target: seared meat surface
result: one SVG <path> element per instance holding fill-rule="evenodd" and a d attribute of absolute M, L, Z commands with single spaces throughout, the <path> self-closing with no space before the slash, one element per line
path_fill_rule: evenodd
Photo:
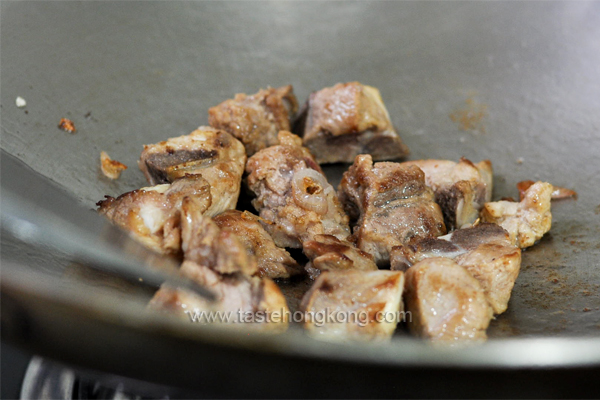
<path fill-rule="evenodd" d="M 184 198 L 182 206 L 182 219 L 181 224 L 182 246 L 185 260 L 193 262 L 210 268 L 221 274 L 230 274 L 238 271 L 249 276 L 255 274 L 258 270 L 256 258 L 249 254 L 237 235 L 228 230 L 223 230 L 210 218 L 202 215 L 202 209 L 189 198 Z"/>
<path fill-rule="evenodd" d="M 139 241 L 155 251 L 168 254 L 178 254 L 181 249 L 180 229 L 181 219 L 181 209 L 184 198 L 193 199 L 198 209 L 204 212 L 211 206 L 212 200 L 209 183 L 200 175 L 188 175 L 175 180 L 172 184 L 165 184 L 144 188 L 123 194 L 115 198 L 106 195 L 106 199 L 97 203 L 99 213 L 105 216 L 115 224 L 128 231 Z"/>
<path fill-rule="evenodd" d="M 300 111 L 292 86 L 262 89 L 251 95 L 241 93 L 208 110 L 209 126 L 201 126 L 189 134 L 145 146 L 138 164 L 151 186 L 98 202 L 98 211 L 148 247 L 183 260 L 179 273 L 216 293 L 216 301 L 210 302 L 190 291 L 164 284 L 155 294 L 148 308 L 170 312 L 196 323 L 224 323 L 272 332 L 286 331 L 291 316 L 286 298 L 273 279 L 286 291 L 292 309 L 303 313 L 302 326 L 313 336 L 324 339 L 373 341 L 389 339 L 402 319 L 414 334 L 438 342 L 454 343 L 465 340 L 484 340 L 492 315 L 505 312 L 520 269 L 521 251 L 541 238 L 551 228 L 550 200 L 578 196 L 574 191 L 541 182 L 523 181 L 517 184 L 522 200 L 491 202 L 493 173 L 489 159 L 475 164 L 463 157 L 459 162 L 429 159 L 399 163 L 389 161 L 405 157 L 409 152 L 392 123 L 378 88 L 348 81 L 312 93 Z M 337 194 L 318 164 L 353 162 L 342 178 Z M 102 173 L 115 180 L 125 166 L 101 152 Z M 286 247 L 301 249 L 308 260 L 297 262 Z M 243 174 L 248 189 L 238 206 Z M 259 215 L 234 209 L 246 209 L 250 200 Z"/>
<path fill-rule="evenodd" d="M 406 165 L 416 165 L 424 171 L 427 186 L 432 188 L 435 194 L 435 199 L 442 209 L 446 226 L 449 230 L 456 229 L 470 225 L 478 218 L 479 213 L 485 202 L 491 201 L 492 191 L 492 167 L 489 159 L 475 164 L 462 157 L 458 163 L 445 160 L 422 160 L 405 162 Z"/>
<path fill-rule="evenodd" d="M 303 243 L 303 250 L 305 255 L 311 260 L 306 268 L 310 276 L 314 278 L 319 275 L 321 271 L 332 270 L 350 270 L 373 271 L 378 269 L 371 255 L 358 249 L 351 243 L 347 241 L 342 241 L 331 235 L 316 235 L 313 239 Z"/>
<path fill-rule="evenodd" d="M 305 314 L 304 326 L 311 335 L 320 338 L 338 340 L 342 339 L 355 340 L 382 340 L 389 339 L 393 333 L 398 322 L 403 319 L 403 312 L 402 295 L 404 284 L 404 277 L 401 271 L 325 271 L 320 275 L 311 288 L 304 296 L 301 305 L 301 309 Z"/>
<path fill-rule="evenodd" d="M 341 240 L 346 239 L 349 235 L 348 218 L 344 213 L 333 188 L 327 181 L 322 171 L 308 150 L 302 146 L 300 138 L 288 132 L 282 131 L 279 135 L 280 144 L 261 150 L 249 158 L 246 166 L 248 186 L 257 197 L 251 202 L 258 211 L 266 230 L 271 234 L 277 246 L 286 247 L 301 248 L 303 242 L 310 240 L 316 235 L 324 234 L 332 235 Z"/>
<path fill-rule="evenodd" d="M 319 163 L 352 162 L 358 154 L 370 154 L 376 160 L 387 160 L 400 158 L 408 155 L 408 149 L 394 128 L 379 92 L 376 88 L 356 82 L 349 82 L 322 89 L 317 92 L 313 92 L 304 106 L 294 127 L 294 131 L 303 138 L 305 146 L 309 148 Z"/>
<path fill-rule="evenodd" d="M 358 154 L 371 154 L 374 160 L 385 160 L 402 158 L 408 154 L 408 148 L 402 141 L 393 126 L 378 89 L 357 82 L 341 83 L 312 93 L 304 107 L 294 128 L 295 132 L 303 137 L 304 144 L 311 152 L 319 163 L 352 162 Z"/>
<path fill-rule="evenodd" d="M 450 234 L 436 238 L 429 238 L 414 242 L 407 246 L 396 247 L 392 250 L 391 261 L 391 269 L 396 270 L 405 270 L 411 265 L 427 258 L 442 257 L 452 259 L 472 274 L 480 283 L 485 293 L 486 298 L 492 307 L 495 314 L 499 314 L 506 311 L 512 290 L 519 273 L 521 260 L 521 251 L 511 241 L 507 232 L 501 227 L 495 224 L 483 223 L 472 227 L 457 230 Z"/>
<path fill-rule="evenodd" d="M 149 182 L 154 185 L 171 182 L 178 178 L 187 174 L 200 174 L 209 182 L 213 202 L 205 214 L 211 216 L 217 215 L 223 211 L 235 208 L 239 195 L 242 176 L 246 160 L 245 150 L 242 144 L 227 132 L 209 127 L 200 127 L 188 135 L 172 138 L 153 145 L 145 145 L 138 164 Z"/>
<path fill-rule="evenodd" d="M 464 268 L 447 258 L 428 258 L 416 264 L 406 272 L 406 289 L 405 295 L 406 309 L 412 313 L 407 325 L 414 334 L 436 341 L 451 342 L 463 340 L 477 339 L 482 340 L 486 339 L 486 330 L 493 315 L 492 310 L 485 297 L 484 291 L 478 281 Z"/>
<path fill-rule="evenodd" d="M 204 286 L 213 290 L 217 295 L 217 302 L 209 303 L 194 294 L 180 289 L 175 289 L 165 285 L 156 293 L 150 304 L 152 308 L 172 311 L 177 310 L 181 312 L 218 311 L 224 320 L 215 322 L 244 322 L 257 323 L 260 329 L 280 331 L 287 328 L 289 310 L 285 298 L 275 283 L 268 278 L 251 277 L 259 270 L 255 257 L 248 253 L 236 235 L 230 231 L 222 230 L 209 218 L 202 215 L 202 210 L 192 199 L 184 198 L 182 206 L 182 220 L 181 233 L 184 258 L 180 273 Z"/>
<path fill-rule="evenodd" d="M 434 201 L 433 191 L 425 185 L 425 174 L 416 166 L 404 165 L 399 163 L 383 162 L 374 164 L 370 155 L 359 155 L 348 171 L 344 173 L 339 189 L 339 198 L 349 216 L 358 220 L 353 234 L 358 248 L 372 255 L 379 266 L 386 266 L 389 262 L 391 249 L 395 246 L 404 245 L 416 238 L 436 237 L 445 234 L 446 230 L 440 208 Z"/>
<path fill-rule="evenodd" d="M 256 259 L 258 264 L 258 276 L 262 277 L 277 278 L 288 278 L 295 275 L 302 274 L 304 270 L 291 256 L 284 248 L 277 247 L 269 234 L 260 223 L 258 217 L 246 211 L 242 212 L 237 210 L 228 210 L 212 218 L 217 226 L 224 232 L 228 231 L 234 233 L 243 245 L 248 253 L 253 255 Z"/>
<path fill-rule="evenodd" d="M 277 137 L 278 132 L 282 130 L 291 131 L 290 122 L 298 108 L 297 101 L 294 95 L 292 85 L 276 88 L 264 89 L 253 95 L 236 94 L 234 99 L 229 99 L 218 105 L 209 109 L 209 124 L 215 128 L 227 131 L 243 143 L 248 157 L 262 149 L 278 144 Z"/>
<path fill-rule="evenodd" d="M 536 182 L 525 191 L 523 199 L 519 202 L 503 201 L 485 203 L 481 216 L 482 221 L 495 223 L 501 226 L 508 232 L 513 243 L 522 249 L 531 246 L 547 232 L 550 230 L 552 220 L 551 209 L 551 197 L 553 190 L 553 186 L 545 182 Z"/>
<path fill-rule="evenodd" d="M 481 245 L 486 244 L 512 245 L 507 232 L 503 228 L 498 225 L 489 223 L 481 223 L 472 227 L 460 229 L 446 235 L 433 238 L 417 239 L 404 246 L 399 246 L 394 248 L 394 254 L 397 256 L 392 264 L 392 268 L 398 270 L 405 270 L 413 264 L 426 258 L 440 257 L 455 258 L 470 251 L 474 250 Z"/>
<path fill-rule="evenodd" d="M 512 291 L 520 270 L 521 258 L 521 250 L 515 246 L 489 243 L 491 244 L 483 244 L 471 251 L 457 257 L 454 261 L 465 268 L 472 276 L 478 280 L 484 291 L 485 295 L 495 314 L 500 314 L 506 311 Z"/>
<path fill-rule="evenodd" d="M 212 290 L 217 296 L 217 301 L 211 303 L 191 292 L 163 285 L 156 293 L 149 305 L 151 309 L 173 313 L 187 319 L 201 323 L 233 323 L 239 326 L 273 332 L 286 331 L 289 320 L 289 311 L 285 298 L 275 283 L 267 278 L 249 277 L 240 273 L 228 274 L 220 274 L 209 268 L 186 260 L 181 266 L 181 273 L 193 279 Z"/>
<path fill-rule="evenodd" d="M 573 191 L 573 190 L 553 185 L 553 190 L 551 196 L 551 200 L 560 200 L 564 199 L 571 198 L 577 199 L 577 192 Z M 522 181 L 517 183 L 517 187 L 519 191 L 520 197 L 520 201 L 524 199 L 526 190 L 532 186 L 535 182 L 531 180 Z"/>

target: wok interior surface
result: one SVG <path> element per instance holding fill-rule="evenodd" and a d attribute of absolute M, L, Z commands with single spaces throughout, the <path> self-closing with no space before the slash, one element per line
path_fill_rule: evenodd
<path fill-rule="evenodd" d="M 524 252 L 521 270 L 507 312 L 493 320 L 488 331 L 491 342 L 481 347 L 498 346 L 494 338 L 598 338 L 600 331 L 600 189 L 597 181 L 600 140 L 600 3 L 410 2 L 175 2 L 1 2 L 2 148 L 75 195 L 89 209 L 106 194 L 112 196 L 147 185 L 136 164 L 143 145 L 186 134 L 207 122 L 207 109 L 240 92 L 253 93 L 264 87 L 292 84 L 300 103 L 313 91 L 340 82 L 356 80 L 379 88 L 393 122 L 411 151 L 410 159 L 432 158 L 458 160 L 462 155 L 476 162 L 488 158 L 494 165 L 494 199 L 517 195 L 516 182 L 529 179 L 546 181 L 578 191 L 578 199 L 552 202 L 553 227 L 540 243 Z M 37 253 L 3 236 L 2 259 L 62 275 L 77 276 L 77 289 L 97 278 L 87 279 L 48 249 Z M 129 166 L 118 181 L 110 181 L 99 172 L 99 155 L 101 150 Z M 347 166 L 335 165 L 325 168 L 330 181 L 336 186 Z M 70 118 L 78 129 L 73 135 L 56 128 L 61 118 Z M 148 292 L 119 286 L 116 291 L 146 299 Z M 270 349 L 281 354 L 295 354 L 298 349 L 270 344 Z M 120 308 L 111 312 L 111 322 L 127 324 Z M 263 345 L 237 343 L 234 334 L 231 346 L 246 351 Z M 454 353 L 442 353 L 438 361 L 452 365 Z M 17 95 L 28 101 L 25 108 L 15 107 Z M 361 352 L 358 360 L 374 361 L 368 352 Z M 70 304 L 75 310 L 81 304 L 75 296 Z M 137 329 L 159 329 L 151 324 Z M 402 359 L 384 362 L 401 365 Z M 199 343 L 209 335 L 198 335 Z"/>

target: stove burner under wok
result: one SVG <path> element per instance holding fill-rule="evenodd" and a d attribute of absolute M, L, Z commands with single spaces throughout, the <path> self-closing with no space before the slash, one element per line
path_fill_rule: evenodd
<path fill-rule="evenodd" d="M 85 399 L 118 399 L 122 400 L 137 399 L 168 399 L 173 395 L 172 390 L 163 387 L 113 375 L 101 375 L 82 372 L 55 362 L 39 357 L 33 357 L 25 375 L 21 391 L 21 399 L 54 399 L 58 400 Z"/>

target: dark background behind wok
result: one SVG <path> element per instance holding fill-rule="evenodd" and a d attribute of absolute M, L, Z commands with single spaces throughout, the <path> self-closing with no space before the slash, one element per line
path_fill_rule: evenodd
<path fill-rule="evenodd" d="M 142 145 L 185 134 L 207 122 L 207 109 L 239 92 L 252 93 L 263 87 L 292 84 L 301 104 L 312 90 L 354 79 L 379 88 L 392 119 L 412 152 L 410 159 L 430 158 L 492 160 L 495 172 L 495 198 L 517 195 L 515 184 L 524 179 L 542 180 L 577 190 L 580 199 L 553 203 L 553 232 L 524 254 L 522 268 L 508 311 L 491 323 L 489 337 L 600 336 L 600 191 L 598 183 L 600 138 L 600 2 L 305 2 L 60 2 L 1 2 L 1 76 L 2 148 L 64 187 L 90 208 L 106 194 L 114 195 L 147 185 L 136 165 Z M 118 181 L 109 181 L 99 172 L 99 154 L 102 149 L 129 167 Z M 463 130 L 450 116 L 470 111 L 485 113 L 475 130 Z M 23 261 L 22 248 L 3 242 L 2 257 Z M 56 128 L 61 117 L 73 119 L 78 131 L 72 135 Z M 17 95 L 26 99 L 28 105 L 21 110 L 14 105 Z M 343 168 L 333 167 L 328 172 L 335 182 Z"/>

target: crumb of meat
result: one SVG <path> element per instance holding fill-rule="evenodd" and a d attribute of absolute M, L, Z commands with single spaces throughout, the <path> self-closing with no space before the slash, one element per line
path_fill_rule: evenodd
<path fill-rule="evenodd" d="M 114 180 L 119 178 L 123 170 L 127 169 L 127 166 L 124 164 L 115 160 L 112 160 L 108 154 L 104 151 L 101 151 L 100 157 L 101 163 L 101 169 L 103 174 L 110 179 Z"/>
<path fill-rule="evenodd" d="M 18 108 L 22 108 L 26 106 L 27 104 L 24 98 L 18 96 L 15 101 L 16 105 Z"/>
<path fill-rule="evenodd" d="M 62 118 L 59 123 L 58 128 L 70 133 L 75 133 L 76 131 L 75 125 L 74 125 L 73 121 L 70 120 L 66 118 Z"/>

